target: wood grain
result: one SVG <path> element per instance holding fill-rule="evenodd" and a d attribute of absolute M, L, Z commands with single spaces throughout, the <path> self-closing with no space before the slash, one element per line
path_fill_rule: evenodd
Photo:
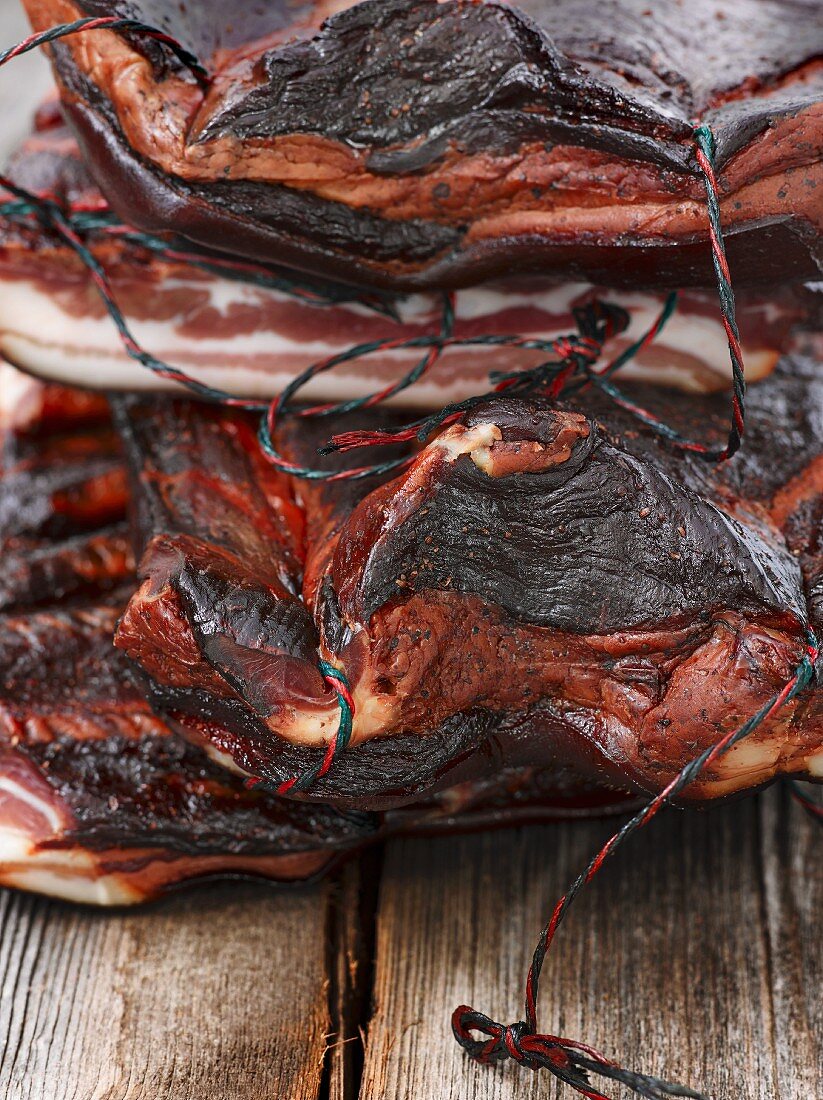
<path fill-rule="evenodd" d="M 318 1100 L 329 1027 L 325 955 L 329 886 L 283 891 L 245 884 L 231 884 L 201 888 L 137 912 L 101 913 L 5 892 L 0 897 L 0 1095 L 6 1100 L 250 1100 L 268 1097 L 290 1100 Z"/>
<path fill-rule="evenodd" d="M 768 946 L 775 1022 L 774 1046 L 778 1097 L 823 1097 L 823 925 L 823 860 L 821 856 L 821 827 L 790 801 L 785 789 L 780 796 L 762 800 L 760 818 L 766 940 Z"/>
<path fill-rule="evenodd" d="M 793 812 L 788 823 L 778 793 L 703 813 L 669 812 L 628 846 L 579 899 L 559 935 L 544 974 L 539 1016 L 545 1029 L 587 1041 L 626 1065 L 698 1087 L 719 1100 L 803 1100 L 823 1094 L 817 1083 L 820 1063 L 820 872 L 811 856 L 811 828 Z M 388 847 L 378 914 L 374 1017 L 371 1022 L 360 1098 L 407 1100 L 431 1097 L 507 1100 L 565 1095 L 557 1084 L 509 1065 L 491 1069 L 470 1064 L 449 1035 L 449 1016 L 455 1005 L 466 1002 L 506 1023 L 521 1018 L 523 981 L 535 939 L 551 905 L 608 834 L 607 823 L 549 827 L 446 841 L 402 841 Z"/>
<path fill-rule="evenodd" d="M 536 935 L 555 899 L 609 832 L 606 822 L 443 840 L 406 841 L 389 844 L 380 892 L 375 946 L 370 928 L 380 861 L 347 866 L 336 884 L 285 893 L 242 884 L 199 889 L 137 913 L 98 913 L 0 890 L 0 1097 L 5 1100 L 354 1100 L 471 1100 L 524 1100 L 571 1095 L 549 1080 L 508 1066 L 490 1070 L 468 1063 L 449 1035 L 449 1015 L 464 1000 L 506 1022 L 522 1017 L 522 984 Z M 823 953 L 820 929 L 823 881 L 819 831 L 781 792 L 706 814 L 669 815 L 636 839 L 573 908 L 545 971 L 541 1009 L 543 1026 L 593 1043 L 627 1064 L 698 1086 L 719 1100 L 813 1100 L 823 1095 Z M 0 71 L 0 160 L 27 131 L 31 113 L 51 81 L 44 58 L 30 55 Z M 27 23 L 17 0 L 0 0 L 0 47 L 27 34 Z M 372 953 L 376 950 L 372 1009 Z"/>

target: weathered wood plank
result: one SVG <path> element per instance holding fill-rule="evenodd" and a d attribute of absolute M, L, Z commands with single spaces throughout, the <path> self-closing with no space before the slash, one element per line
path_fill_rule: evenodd
<path fill-rule="evenodd" d="M 238 1100 L 267 1097 L 318 1100 L 329 1025 L 326 967 L 326 932 L 330 891 L 328 885 L 283 892 L 249 884 L 229 884 L 218 887 L 203 887 L 137 912 L 101 913 L 4 892 L 0 896 L 0 1095 L 6 1100 Z"/>
<path fill-rule="evenodd" d="M 775 1049 L 778 1096 L 823 1097 L 823 924 L 823 860 L 821 856 L 821 827 L 792 802 L 784 789 L 779 797 L 762 800 L 760 820 L 766 919 L 775 1012 Z"/>
<path fill-rule="evenodd" d="M 381 859 L 379 851 L 371 850 L 342 868 L 335 884 L 329 947 L 330 951 L 331 1007 L 333 1032 L 328 1053 L 328 1100 L 356 1100 L 363 1063 L 363 1036 L 370 1010 L 374 923 Z"/>
<path fill-rule="evenodd" d="M 722 1100 L 799 1100 L 822 1094 L 808 1083 L 816 1071 L 809 1034 L 819 1016 L 820 935 L 814 931 L 816 888 L 802 869 L 809 857 L 794 818 L 783 842 L 792 859 L 771 848 L 771 933 L 767 927 L 756 800 L 702 813 L 669 813 L 636 838 L 579 900 L 562 929 L 544 973 L 540 1015 L 545 1029 L 587 1041 L 629 1066 L 698 1087 Z M 493 1069 L 473 1065 L 460 1053 L 449 1033 L 449 1014 L 458 1003 L 469 1003 L 505 1022 L 522 1018 L 522 985 L 537 933 L 554 901 L 605 837 L 609 826 L 601 821 L 442 841 L 414 840 L 389 845 L 378 912 L 374 1018 L 370 1023 L 361 1099 L 419 1100 L 429 1096 L 497 1100 L 564 1094 L 560 1089 L 510 1065 Z M 782 992 L 770 963 L 770 937 L 783 943 L 791 961 L 779 965 L 793 976 Z M 768 794 L 765 813 L 775 814 L 776 795 Z M 785 1053 L 775 1056 L 775 1035 Z M 791 1010 L 794 999 L 806 1008 Z M 795 1051 L 806 1064 L 794 1064 Z"/>

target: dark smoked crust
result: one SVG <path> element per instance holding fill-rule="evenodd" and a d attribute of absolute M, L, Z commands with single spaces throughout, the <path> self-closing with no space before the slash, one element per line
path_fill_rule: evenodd
<path fill-rule="evenodd" d="M 366 168 L 376 178 L 396 179 L 428 173 L 446 158 L 510 154 L 529 147 L 580 146 L 617 157 L 634 173 L 647 165 L 671 202 L 701 194 L 689 136 L 695 117 L 712 125 L 721 169 L 776 124 L 797 118 L 820 100 L 821 73 L 793 80 L 823 52 L 814 0 L 740 0 L 735 5 L 699 0 L 685 9 L 674 0 L 648 5 L 644 1 L 532 0 L 516 6 L 423 0 L 369 0 L 331 17 L 321 30 L 311 23 L 313 4 L 298 6 L 288 27 L 283 4 L 268 5 L 268 27 L 284 34 L 209 113 L 193 144 L 229 139 L 244 146 L 291 134 L 313 135 L 367 155 Z M 521 231 L 474 242 L 463 239 L 468 225 L 425 217 L 382 218 L 367 208 L 315 197 L 305 190 L 243 181 L 193 184 L 157 171 L 134 154 L 122 137 L 109 105 L 78 73 L 67 46 L 55 50 L 71 122 L 102 188 L 125 218 L 149 229 L 174 227 L 206 247 L 224 248 L 347 281 L 401 288 L 462 284 L 511 270 L 552 270 L 609 284 L 711 285 L 712 275 L 705 231 L 664 235 L 530 235 Z M 790 205 L 731 229 L 728 255 L 739 284 L 814 277 L 821 269 L 819 233 Z M 207 60 L 221 42 L 224 6 L 208 2 L 182 14 L 154 1 L 82 0 L 76 8 L 90 14 L 135 13 L 168 29 Z M 264 29 L 258 4 L 233 5 L 228 46 L 253 45 Z M 155 80 L 186 79 L 169 51 L 134 35 L 130 44 L 153 62 Z M 784 162 L 786 171 L 800 171 L 816 157 L 800 140 Z"/>
<path fill-rule="evenodd" d="M 0 434 L 0 613 L 72 598 L 86 598 L 115 589 L 133 576 L 134 562 L 131 541 L 125 520 L 127 488 L 122 449 L 99 399 L 89 403 L 55 387 L 43 394 L 42 422 L 23 432 Z"/>
<path fill-rule="evenodd" d="M 767 609 L 779 616 L 805 617 L 799 569 L 791 555 L 748 541 L 744 528 L 697 494 L 691 493 L 657 467 L 603 441 L 593 431 L 562 464 L 545 471 L 490 478 L 466 455 L 443 466 L 441 476 L 409 506 L 404 483 L 394 482 L 386 489 L 384 506 L 371 497 L 352 517 L 348 530 L 361 536 L 343 541 L 330 575 L 348 620 L 367 623 L 378 609 L 400 596 L 427 589 L 472 593 L 519 621 L 577 634 L 606 633 L 690 620 L 709 608 L 725 607 L 750 612 Z M 489 420 L 496 424 L 510 416 L 521 439 L 528 436 L 526 425 L 555 417 L 545 406 L 503 399 L 469 415 L 466 422 Z M 357 553 L 365 545 L 368 559 Z"/>
<path fill-rule="evenodd" d="M 758 448 L 742 461 L 717 468 L 678 453 L 591 390 L 578 394 L 565 411 L 499 398 L 466 417 L 466 432 L 492 422 L 503 435 L 488 459 L 497 476 L 481 473 L 466 453 L 452 461 L 436 441 L 408 473 L 383 486 L 348 486 L 336 502 L 333 488 L 299 487 L 297 498 L 308 514 L 303 595 L 319 627 L 325 651 L 335 655 L 353 683 L 389 705 L 387 733 L 351 747 L 306 797 L 382 809 L 464 781 L 478 781 L 503 761 L 512 766 L 570 764 L 601 782 L 652 787 L 689 750 L 690 738 L 715 739 L 718 723 L 742 720 L 785 683 L 802 651 L 809 612 L 815 614 L 819 577 L 820 483 L 811 476 L 819 460 L 823 382 L 814 363 L 787 359 L 772 378 L 753 389 L 748 422 Z M 153 704 L 191 738 L 229 756 L 243 771 L 279 782 L 317 763 L 322 751 L 293 745 L 260 720 L 279 713 L 264 696 L 273 677 L 264 645 L 223 665 L 214 659 L 212 635 L 234 632 L 232 602 L 217 585 L 207 514 L 200 514 L 202 555 L 182 556 L 171 571 L 152 553 L 144 574 L 191 642 L 194 662 L 170 678 L 162 662 L 164 624 L 141 588 L 121 626 L 118 641 L 151 675 Z M 670 391 L 626 384 L 626 393 L 689 435 L 721 439 L 728 415 L 727 395 L 684 400 Z M 303 461 L 336 425 L 294 426 L 287 421 L 277 445 L 287 456 Z M 644 743 L 609 758 L 597 747 L 601 706 Z M 171 470 L 193 461 L 167 436 L 150 461 Z M 131 404 L 132 436 L 151 436 L 152 401 Z M 538 472 L 512 473 L 518 462 L 537 463 Z M 266 592 L 244 589 L 256 609 Z M 679 687 L 678 676 L 694 676 L 694 689 Z M 301 648 L 300 657 L 314 670 L 314 658 Z M 131 448 L 133 463 L 142 462 L 140 446 Z M 249 582 L 241 570 L 228 586 Z M 196 602 L 180 602 L 200 585 Z M 675 714 L 677 737 L 666 733 Z"/>
<path fill-rule="evenodd" d="M 140 678 L 110 642 L 121 603 L 73 611 L 53 610 L 0 618 L 0 701 L 7 719 L 17 732 L 13 743 L 6 737 L 0 748 L 30 762 L 53 790 L 55 800 L 72 823 L 51 847 L 84 847 L 89 850 L 163 848 L 181 858 L 192 855 L 259 856 L 348 847 L 369 837 L 377 825 L 370 815 L 320 806 L 305 807 L 247 791 L 242 783 L 174 733 L 149 708 Z"/>
<path fill-rule="evenodd" d="M 503 715 L 482 707 L 449 716 L 434 729 L 374 739 L 354 746 L 339 757 L 332 772 L 318 779 L 302 798 L 312 803 L 329 803 L 344 808 L 378 812 L 407 807 L 448 792 L 458 784 L 488 784 L 503 764 L 519 774 L 531 768 L 542 773 L 547 783 L 559 772 L 574 776 L 574 786 L 621 792 L 638 788 L 637 778 L 628 768 L 615 765 L 547 699 L 532 706 L 514 709 Z M 241 768 L 277 784 L 316 765 L 324 752 L 282 742 L 272 755 L 271 737 L 245 708 L 230 700 L 216 699 L 203 692 L 171 689 L 149 681 L 151 703 L 185 738 L 229 752 Z"/>
<path fill-rule="evenodd" d="M 89 599 L 116 589 L 133 578 L 135 566 L 131 535 L 125 522 L 91 532 L 84 532 L 58 540 L 18 540 L 14 545 L 2 547 L 2 570 L 0 574 L 0 612 L 8 612 L 70 600 Z"/>

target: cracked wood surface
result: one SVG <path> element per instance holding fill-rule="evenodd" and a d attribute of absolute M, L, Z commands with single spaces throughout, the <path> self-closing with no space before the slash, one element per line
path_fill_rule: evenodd
<path fill-rule="evenodd" d="M 446 839 L 393 841 L 384 851 L 342 868 L 334 883 L 289 891 L 237 883 L 199 887 L 137 912 L 101 913 L 0 890 L 0 1099 L 9 1100 L 502 1100 L 568 1096 L 553 1081 L 507 1066 L 491 1070 L 468 1063 L 450 1037 L 449 1013 L 464 1000 L 506 1022 L 521 1017 L 522 985 L 535 938 L 557 896 L 610 831 L 610 822 L 593 822 Z M 807 1100 L 823 1096 L 823 956 L 819 915 L 823 910 L 821 834 L 782 791 L 702 814 L 669 813 L 633 840 L 573 907 L 545 971 L 539 1016 L 545 1027 L 591 1042 L 625 1064 L 692 1084 L 719 1100 Z M 0 71 L 0 154 L 27 131 L 30 110 L 50 83 L 43 60 L 29 56 Z M 0 0 L 2 46 L 27 33 L 16 0 Z"/>
<path fill-rule="evenodd" d="M 758 798 L 700 813 L 669 812 L 631 840 L 578 899 L 561 928 L 543 972 L 539 1016 L 545 1030 L 586 1041 L 624 1065 L 692 1086 L 719 1100 L 799 1100 L 823 1095 L 823 1015 L 820 998 L 823 958 L 819 920 L 823 902 L 819 828 L 780 790 Z M 556 900 L 613 829 L 606 821 L 454 839 L 445 844 L 416 840 L 388 846 L 378 914 L 374 1003 L 361 1090 L 362 1098 L 470 1097 L 474 1100 L 506 1100 L 574 1095 L 545 1078 L 508 1065 L 492 1069 L 470 1065 L 446 1033 L 453 1007 L 465 1002 L 506 1024 L 522 1017 L 522 989 L 535 941 Z M 602 1081 L 608 1095 L 620 1092 Z"/>
<path fill-rule="evenodd" d="M 110 914 L 3 891 L 0 902 L 0 1095 L 5 1100 L 165 1100 L 270 1097 L 316 1100 L 321 1086 L 329 1022 L 326 969 L 326 928 L 330 887 L 286 891 L 235 883 L 200 887 L 141 910 Z"/>
<path fill-rule="evenodd" d="M 0 1095 L 6 1100 L 255 1100 L 506 1100 L 566 1096 L 552 1080 L 507 1066 L 490 1069 L 469 1064 L 451 1039 L 448 1016 L 463 1001 L 508 1022 L 521 1016 L 522 983 L 536 935 L 551 904 L 614 824 L 604 821 L 512 830 L 444 839 L 410 839 L 387 844 L 382 865 L 376 853 L 342 868 L 332 883 L 287 890 L 237 883 L 198 887 L 139 911 L 99 912 L 3 891 L 0 898 Z M 698 1087 L 717 1100 L 802 1100 L 823 1095 L 820 913 L 823 907 L 819 830 L 780 790 L 703 813 L 669 812 L 633 840 L 573 907 L 544 972 L 540 1016 L 545 1028 L 587 1041 L 626 1064 Z"/>

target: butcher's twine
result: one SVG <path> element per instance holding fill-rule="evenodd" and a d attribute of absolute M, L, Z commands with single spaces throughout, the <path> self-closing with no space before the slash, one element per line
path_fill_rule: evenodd
<path fill-rule="evenodd" d="M 340 711 L 340 716 L 335 737 L 330 742 L 320 762 L 300 775 L 278 783 L 258 777 L 252 777 L 246 781 L 247 788 L 276 794 L 282 796 L 291 791 L 304 791 L 311 788 L 317 780 L 327 774 L 337 755 L 347 749 L 351 736 L 355 706 L 345 674 L 335 666 L 324 660 L 319 660 L 318 666 L 324 680 L 335 692 Z"/>
<path fill-rule="evenodd" d="M 281 415 L 324 417 L 375 406 L 420 381 L 448 347 L 478 345 L 536 350 L 553 357 L 535 368 L 490 376 L 493 389 L 397 429 L 345 433 L 330 440 L 323 453 L 427 438 L 438 429 L 501 392 L 558 398 L 591 383 L 598 386 L 618 404 L 676 447 L 717 463 L 728 459 L 741 447 L 745 418 L 745 378 L 731 282 L 723 240 L 714 163 L 715 145 L 710 127 L 698 124 L 694 130 L 695 158 L 705 186 L 711 250 L 732 369 L 732 408 L 727 442 L 720 450 L 684 437 L 623 394 L 611 380 L 616 372 L 657 336 L 676 307 L 677 293 L 670 293 L 658 317 L 644 335 L 604 368 L 594 370 L 607 339 L 626 330 L 630 318 L 619 306 L 597 301 L 575 312 L 578 332 L 550 341 L 494 334 L 458 339 L 453 336 L 454 308 L 452 295 L 444 295 L 439 330 L 436 334 L 363 343 L 308 367 L 271 402 L 250 401 L 206 385 L 151 355 L 136 342 L 113 294 L 108 277 L 86 243 L 104 233 L 168 259 L 284 292 L 319 306 L 354 300 L 397 321 L 391 300 L 344 289 L 326 292 L 279 276 L 260 265 L 197 253 L 122 225 L 105 209 L 64 208 L 48 196 L 36 195 L 0 175 L 0 184 L 13 198 L 0 202 L 0 214 L 10 220 L 34 218 L 68 244 L 88 269 L 129 356 L 160 377 L 174 381 L 205 400 L 262 414 L 259 441 L 271 464 L 289 475 L 312 480 L 354 479 L 389 473 L 412 461 L 404 458 L 336 472 L 291 464 L 274 447 L 275 428 Z M 650 1100 L 681 1096 L 707 1100 L 693 1090 L 623 1069 L 589 1046 L 560 1036 L 537 1033 L 537 1003 L 542 966 L 558 928 L 577 895 L 621 845 L 734 746 L 757 729 L 812 682 L 818 654 L 818 641 L 809 633 L 806 653 L 788 683 L 753 717 L 700 754 L 607 841 L 558 902 L 539 939 L 527 977 L 524 1020 L 506 1026 L 467 1006 L 456 1008 L 451 1022 L 457 1043 L 474 1059 L 485 1064 L 510 1059 L 532 1070 L 545 1069 L 590 1100 L 609 1100 L 590 1083 L 590 1073 L 615 1080 Z M 341 364 L 378 353 L 401 349 L 420 349 L 424 354 L 414 367 L 394 383 L 368 396 L 335 404 L 297 408 L 291 403 L 307 381 Z M 0 55 L 0 64 L 40 46 L 83 31 L 104 29 L 145 35 L 167 46 L 203 87 L 211 78 L 198 59 L 163 31 L 131 18 L 104 17 L 77 20 L 33 35 Z M 317 766 L 279 784 L 253 777 L 247 786 L 280 794 L 306 790 L 323 777 L 350 742 L 355 706 L 344 672 L 325 661 L 318 662 L 321 675 L 337 697 L 340 713 L 337 731 Z M 818 816 L 820 808 L 795 788 L 795 796 Z"/>
<path fill-rule="evenodd" d="M 509 1058 L 533 1070 L 544 1068 L 591 1100 L 609 1100 L 600 1091 L 592 1087 L 588 1074 L 593 1073 L 615 1080 L 650 1100 L 663 1100 L 667 1097 L 686 1097 L 708 1100 L 704 1095 L 688 1088 L 624 1069 L 588 1046 L 557 1036 L 537 1033 L 536 1009 L 541 971 L 546 955 L 561 922 L 581 889 L 590 882 L 623 842 L 653 819 L 662 807 L 678 796 L 708 768 L 773 716 L 812 682 L 819 653 L 817 638 L 809 631 L 806 651 L 791 678 L 780 691 L 752 717 L 736 730 L 730 732 L 687 764 L 670 783 L 617 831 L 597 853 L 557 903 L 539 938 L 528 974 L 525 993 L 525 1020 L 504 1026 L 468 1006 L 458 1006 L 451 1019 L 456 1040 L 471 1057 L 483 1063 L 497 1062 Z"/>
<path fill-rule="evenodd" d="M 721 227 L 717 182 L 714 170 L 715 142 L 709 126 L 697 125 L 693 133 L 696 161 L 705 185 L 712 257 L 717 281 L 721 316 L 727 336 L 732 370 L 732 410 L 727 442 L 721 450 L 686 438 L 624 395 L 611 380 L 613 374 L 658 334 L 676 305 L 676 295 L 669 296 L 656 322 L 643 337 L 599 373 L 592 368 L 603 347 L 586 348 L 584 331 L 552 342 L 495 333 L 455 339 L 453 298 L 444 294 L 438 333 L 408 338 L 388 338 L 359 344 L 309 366 L 271 402 L 243 399 L 200 382 L 147 352 L 135 339 L 117 302 L 104 268 L 88 248 L 88 242 L 101 232 L 170 259 L 281 291 L 320 306 L 355 300 L 398 321 L 390 298 L 344 289 L 322 291 L 273 274 L 261 265 L 201 254 L 119 224 L 107 210 L 65 209 L 50 197 L 34 194 L 0 175 L 0 184 L 14 199 L 0 203 L 0 216 L 34 218 L 65 241 L 89 270 L 128 356 L 159 377 L 177 383 L 201 399 L 261 414 L 259 437 L 263 451 L 272 465 L 293 477 L 319 481 L 351 480 L 392 473 L 412 461 L 408 458 L 334 471 L 294 464 L 278 453 L 273 439 L 280 416 L 326 417 L 376 406 L 412 386 L 428 373 L 447 348 L 475 346 L 511 347 L 542 352 L 555 358 L 536 368 L 489 379 L 494 387 L 487 393 L 448 407 L 433 417 L 393 430 L 347 434 L 331 440 L 325 451 L 349 450 L 415 438 L 422 442 L 437 428 L 512 386 L 521 395 L 543 394 L 555 399 L 591 382 L 599 386 L 616 402 L 673 445 L 716 463 L 730 458 L 741 445 L 745 416 L 745 375 L 735 315 L 735 304 Z M 340 365 L 389 351 L 422 349 L 422 359 L 396 382 L 365 397 L 302 408 L 292 402 L 308 381 Z M 166 33 L 140 21 L 111 16 L 76 20 L 32 35 L 0 55 L 0 65 L 35 48 L 81 32 L 104 29 L 145 35 L 169 47 L 203 87 L 209 84 L 209 76 L 199 60 Z M 616 317 L 619 307 L 604 305 Z"/>

